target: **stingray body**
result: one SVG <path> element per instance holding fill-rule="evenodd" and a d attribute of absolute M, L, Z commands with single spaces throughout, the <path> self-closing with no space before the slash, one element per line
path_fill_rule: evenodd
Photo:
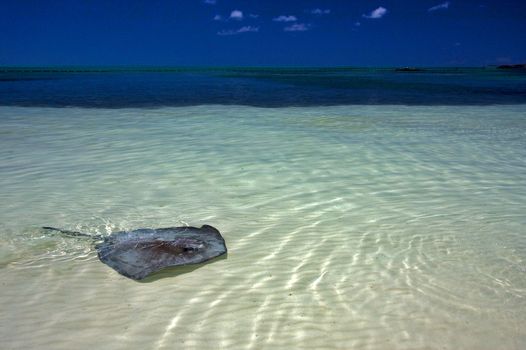
<path fill-rule="evenodd" d="M 218 230 L 208 225 L 204 225 L 200 228 L 192 227 L 177 227 L 150 229 L 139 229 L 131 231 L 123 231 L 112 234 L 106 237 L 94 236 L 101 241 L 95 245 L 100 260 L 121 274 L 135 280 L 140 280 L 153 273 L 168 267 L 201 263 L 226 253 L 227 249 L 223 238 Z M 76 236 L 87 236 L 78 232 L 66 231 L 48 227 L 44 229 L 57 230 L 66 234 Z"/>

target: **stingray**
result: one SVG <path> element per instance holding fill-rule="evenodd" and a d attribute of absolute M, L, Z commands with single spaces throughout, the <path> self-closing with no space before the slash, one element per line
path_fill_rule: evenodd
<path fill-rule="evenodd" d="M 100 261 L 114 269 L 120 274 L 135 280 L 140 280 L 160 270 L 170 267 L 202 263 L 226 253 L 227 249 L 223 238 L 217 229 L 208 225 L 204 225 L 200 228 L 192 227 L 176 227 L 149 229 L 138 229 L 130 231 L 119 231 L 108 236 L 96 235 L 91 235 L 79 232 L 64 230 L 51 227 L 44 227 L 42 229 L 58 231 L 69 236 L 82 237 L 90 237 L 97 241 L 95 248 L 97 250 Z"/>

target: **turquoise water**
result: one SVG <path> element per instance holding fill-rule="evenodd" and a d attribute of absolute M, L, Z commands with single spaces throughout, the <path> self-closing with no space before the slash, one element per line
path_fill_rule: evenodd
<path fill-rule="evenodd" d="M 469 105 L 495 105 L 526 104 L 526 71 L 498 69 L 494 67 L 476 68 L 428 68 L 415 72 L 400 72 L 392 68 L 314 67 L 213 67 L 207 68 L 147 67 L 92 67 L 12 68 L 0 67 L 0 106 L 115 108 L 212 105 L 242 105 L 264 107 L 359 105 Z"/>
<path fill-rule="evenodd" d="M 0 337 L 3 349 L 145 349 L 309 349 L 522 349 L 526 347 L 526 113 L 524 104 L 485 106 L 354 106 L 267 108 L 216 105 L 143 109 L 0 107 L 0 284 Z M 220 229 L 230 250 L 227 258 L 196 268 L 171 269 L 142 284 L 126 279 L 98 261 L 94 248 L 86 241 L 46 235 L 38 228 L 45 225 L 105 234 L 119 230 L 187 224 L 198 226 L 207 223 Z"/>

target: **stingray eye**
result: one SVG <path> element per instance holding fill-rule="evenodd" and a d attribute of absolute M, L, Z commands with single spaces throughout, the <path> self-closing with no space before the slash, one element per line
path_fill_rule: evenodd
<path fill-rule="evenodd" d="M 196 247 L 186 247 L 182 249 L 186 252 L 193 252 L 198 250 L 198 248 Z"/>

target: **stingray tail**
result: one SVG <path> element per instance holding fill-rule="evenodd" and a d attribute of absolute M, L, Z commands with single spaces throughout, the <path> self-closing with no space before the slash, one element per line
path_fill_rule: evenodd
<path fill-rule="evenodd" d="M 42 229 L 52 231 L 56 231 L 61 233 L 66 236 L 71 237 L 85 237 L 97 240 L 99 240 L 103 239 L 102 235 L 93 235 L 80 232 L 67 230 L 51 227 L 42 227 Z"/>

